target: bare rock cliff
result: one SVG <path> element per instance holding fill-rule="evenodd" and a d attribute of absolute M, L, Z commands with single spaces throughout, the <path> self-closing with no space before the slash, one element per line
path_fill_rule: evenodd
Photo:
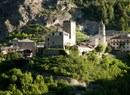
<path fill-rule="evenodd" d="M 68 19 L 77 20 L 77 23 L 81 24 L 86 25 L 85 23 L 81 22 L 82 18 L 84 14 L 85 13 L 82 13 L 81 9 L 74 4 L 68 2 L 68 0 L 0 0 L 0 39 L 6 36 L 10 32 L 18 31 L 24 26 L 29 24 L 33 24 L 38 23 L 45 26 L 49 27 L 51 26 L 58 27 L 62 27 L 62 22 L 65 20 L 70 20 Z"/>

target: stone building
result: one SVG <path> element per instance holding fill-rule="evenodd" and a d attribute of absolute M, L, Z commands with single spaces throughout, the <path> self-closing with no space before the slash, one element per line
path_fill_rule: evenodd
<path fill-rule="evenodd" d="M 71 42 L 71 46 L 72 46 L 76 44 L 76 22 L 74 21 L 64 21 L 63 24 L 63 30 L 68 33 L 69 33 L 69 38 Z"/>
<path fill-rule="evenodd" d="M 13 47 L 18 47 L 20 51 L 21 50 L 22 51 L 27 50 L 31 50 L 34 56 L 35 54 L 36 56 L 36 43 L 34 41 L 27 39 L 20 40 L 16 38 L 14 38 L 13 41 Z"/>
<path fill-rule="evenodd" d="M 18 52 L 21 52 L 23 55 L 25 55 L 24 53 L 28 54 L 28 55 L 30 55 L 29 57 L 33 56 L 33 55 L 36 55 L 36 43 L 33 41 L 28 39 L 23 39 L 23 40 L 20 40 L 16 38 L 13 39 L 12 44 L 11 46 L 8 47 L 1 47 L 1 51 L 3 54 L 7 54 L 8 52 L 11 52 L 11 51 L 18 51 Z M 28 52 L 28 51 L 30 51 Z M 27 51 L 27 52 L 26 51 Z M 30 52 L 30 53 L 29 53 Z M 32 54 L 31 54 L 32 53 Z"/>
<path fill-rule="evenodd" d="M 45 38 L 45 48 L 65 48 L 65 46 L 72 46 L 76 44 L 76 25 L 74 21 L 64 21 L 63 24 L 63 30 L 65 31 L 60 31 L 54 32 L 49 35 Z"/>
<path fill-rule="evenodd" d="M 129 51 L 130 51 L 130 35 L 128 34 L 124 34 L 126 35 L 119 35 L 111 38 L 108 44 L 110 46 L 114 49 L 117 50 L 122 51 L 126 51 L 124 52 Z"/>
<path fill-rule="evenodd" d="M 70 44 L 69 34 L 65 32 L 54 32 L 50 34 L 50 35 L 45 38 L 45 47 L 48 48 L 65 48 L 65 46 Z"/>
<path fill-rule="evenodd" d="M 105 26 L 102 21 L 99 23 L 99 33 L 97 35 L 90 37 L 90 41 L 92 45 L 93 44 L 95 46 L 100 45 L 98 44 L 102 44 L 107 45 L 106 37 Z"/>

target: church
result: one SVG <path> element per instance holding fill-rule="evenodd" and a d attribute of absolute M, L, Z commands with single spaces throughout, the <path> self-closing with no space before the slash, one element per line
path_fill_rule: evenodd
<path fill-rule="evenodd" d="M 99 24 L 99 29 L 98 34 L 90 37 L 90 43 L 96 47 L 96 46 L 100 44 L 107 45 L 106 36 L 105 25 L 102 20 Z"/>

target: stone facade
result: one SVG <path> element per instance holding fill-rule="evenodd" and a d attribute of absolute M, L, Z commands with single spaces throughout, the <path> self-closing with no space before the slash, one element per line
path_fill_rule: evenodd
<path fill-rule="evenodd" d="M 130 51 L 130 35 L 126 34 L 128 35 L 119 35 L 112 38 L 111 38 L 109 43 L 107 44 L 110 46 L 114 49 L 116 50 L 123 51 Z"/>
<path fill-rule="evenodd" d="M 76 43 L 76 22 L 74 21 L 64 21 L 63 24 L 63 30 L 68 33 L 69 33 L 69 37 L 71 41 L 71 46 L 75 45 Z"/>
<path fill-rule="evenodd" d="M 13 47 L 18 47 L 20 51 L 21 50 L 22 51 L 27 50 L 31 50 L 33 53 L 33 55 L 36 55 L 36 43 L 34 41 L 27 39 L 19 40 L 16 38 L 14 38 L 13 41 Z"/>
<path fill-rule="evenodd" d="M 66 55 L 68 53 L 64 50 L 43 50 L 43 55 L 45 56 L 56 55 L 54 56 L 59 55 Z"/>
<path fill-rule="evenodd" d="M 8 47 L 1 47 L 1 51 L 3 54 L 7 54 L 7 53 L 12 51 L 16 51 L 21 52 L 24 56 L 24 51 L 32 51 L 32 55 L 36 55 L 36 43 L 34 41 L 27 39 L 20 40 L 16 38 L 14 38 L 12 42 L 12 45 Z M 31 54 L 31 53 L 30 52 L 30 54 Z"/>
<path fill-rule="evenodd" d="M 64 21 L 63 24 L 63 30 L 65 31 L 60 31 L 54 32 L 49 35 L 45 38 L 45 48 L 65 48 L 65 46 L 72 46 L 76 44 L 76 25 L 74 21 Z"/>
<path fill-rule="evenodd" d="M 69 45 L 70 43 L 69 34 L 65 32 L 54 32 L 52 33 L 48 36 L 45 38 L 45 47 L 48 48 L 65 48 L 65 45 Z"/>

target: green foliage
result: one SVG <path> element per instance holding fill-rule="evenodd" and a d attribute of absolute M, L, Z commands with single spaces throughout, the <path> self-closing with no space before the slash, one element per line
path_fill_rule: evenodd
<path fill-rule="evenodd" d="M 104 48 L 104 46 L 100 44 L 94 49 L 98 52 L 103 52 Z"/>
<path fill-rule="evenodd" d="M 114 79 L 114 77 L 121 76 L 124 71 L 119 67 L 117 66 L 120 66 L 127 69 L 125 65 L 121 62 L 119 60 L 115 59 L 110 56 L 103 56 L 103 60 L 100 59 L 96 52 L 93 51 L 87 54 L 87 58 L 76 56 L 59 56 L 45 57 L 39 60 L 42 60 L 38 63 L 40 63 L 40 66 L 34 66 L 36 70 L 37 67 L 39 72 L 48 72 L 56 75 L 60 75 L 67 76 L 75 78 L 86 81 L 91 81 L 101 79 Z"/>
<path fill-rule="evenodd" d="M 77 42 L 86 41 L 88 38 L 88 36 L 80 31 L 76 32 L 76 40 Z"/>
<path fill-rule="evenodd" d="M 56 28 L 52 27 L 49 28 L 39 24 L 31 24 L 24 26 L 20 31 L 9 33 L 9 38 L 8 36 L 7 40 L 12 40 L 13 38 L 24 39 L 28 38 L 36 41 L 44 41 L 45 40 L 45 36 L 49 34 L 51 32 L 56 31 Z"/>
<path fill-rule="evenodd" d="M 33 78 L 30 72 L 24 73 L 22 73 L 20 69 L 13 69 L 11 70 L 7 73 L 5 74 L 4 72 L 0 77 L 2 82 L 5 82 L 0 84 L 2 85 L 1 88 L 5 87 L 3 88 L 7 89 L 8 87 L 8 91 L 9 91 L 14 95 L 21 95 L 25 94 L 23 95 L 33 94 L 37 95 L 45 93 L 49 92 L 48 91 L 48 89 L 44 82 L 44 78 L 40 75 L 37 75 L 35 79 L 35 77 Z"/>
<path fill-rule="evenodd" d="M 86 0 L 76 1 L 74 0 L 73 3 L 76 3 L 79 7 L 79 5 L 83 7 L 82 11 L 85 13 L 83 17 L 84 17 L 85 20 L 87 18 L 88 20 L 97 21 L 103 20 L 105 23 L 108 29 L 115 29 L 120 31 L 124 31 L 128 30 L 128 29 L 130 25 L 130 21 L 128 20 L 130 15 L 129 13 L 130 13 L 129 7 L 130 1 L 128 0 L 115 0 L 109 1 L 111 0 Z"/>
<path fill-rule="evenodd" d="M 112 51 L 112 47 L 107 46 L 105 52 L 110 53 Z"/>
<path fill-rule="evenodd" d="M 0 63 L 0 67 L 4 69 L 0 69 L 0 94 L 5 95 L 5 94 L 22 95 L 33 95 L 31 94 L 39 95 L 43 94 L 52 95 L 72 95 L 77 93 L 81 93 L 84 95 L 86 94 L 84 93 L 88 93 L 88 95 L 94 95 L 91 93 L 95 93 L 101 95 L 105 95 L 119 93 L 117 92 L 123 93 L 123 90 L 127 92 L 129 87 L 125 84 L 127 84 L 129 79 L 128 77 L 123 79 L 123 80 L 123 82 L 121 78 L 118 82 L 113 80 L 124 77 L 127 73 L 129 71 L 129 67 L 114 57 L 109 55 L 104 55 L 101 60 L 96 52 L 94 51 L 87 53 L 86 56 L 71 55 L 63 56 L 57 56 L 39 57 L 31 59 L 25 63 L 27 64 L 22 63 L 25 65 L 18 67 L 22 69 L 18 69 L 16 64 L 15 61 L 11 63 L 11 61 L 7 61 Z M 92 82 L 96 82 L 97 83 L 93 85 L 97 88 L 93 88 L 93 90 L 86 90 L 82 87 L 78 87 L 75 89 L 65 80 L 59 79 L 61 78 L 57 79 L 55 77 L 51 77 L 54 76 L 61 76 L 59 77 L 65 76 L 62 78 L 64 79 L 64 77 L 71 77 L 81 81 L 85 81 L 88 85 Z M 77 49 L 74 47 L 70 47 L 73 51 Z M 47 77 L 46 75 L 53 75 L 50 77 Z M 123 84 L 124 88 L 122 91 L 121 89 Z M 112 83 L 108 82 L 110 81 L 114 81 Z M 111 86 L 113 87 L 111 90 Z M 114 87 L 116 88 L 118 89 L 114 89 Z M 125 79 L 127 82 L 124 81 Z M 104 89 L 107 88 L 108 90 Z M 20 61 L 23 62 L 25 61 Z"/>
<path fill-rule="evenodd" d="M 56 31 L 56 28 L 52 27 L 48 27 L 50 28 L 44 26 L 40 24 L 31 24 L 24 26 L 21 30 L 23 31 L 21 32 L 28 33 L 26 34 L 31 35 L 31 39 L 38 41 L 44 41 L 46 35 L 47 35 L 51 32 Z"/>
<path fill-rule="evenodd" d="M 12 60 L 22 58 L 22 55 L 20 53 L 13 51 L 14 52 L 9 52 L 6 57 L 6 60 Z"/>

